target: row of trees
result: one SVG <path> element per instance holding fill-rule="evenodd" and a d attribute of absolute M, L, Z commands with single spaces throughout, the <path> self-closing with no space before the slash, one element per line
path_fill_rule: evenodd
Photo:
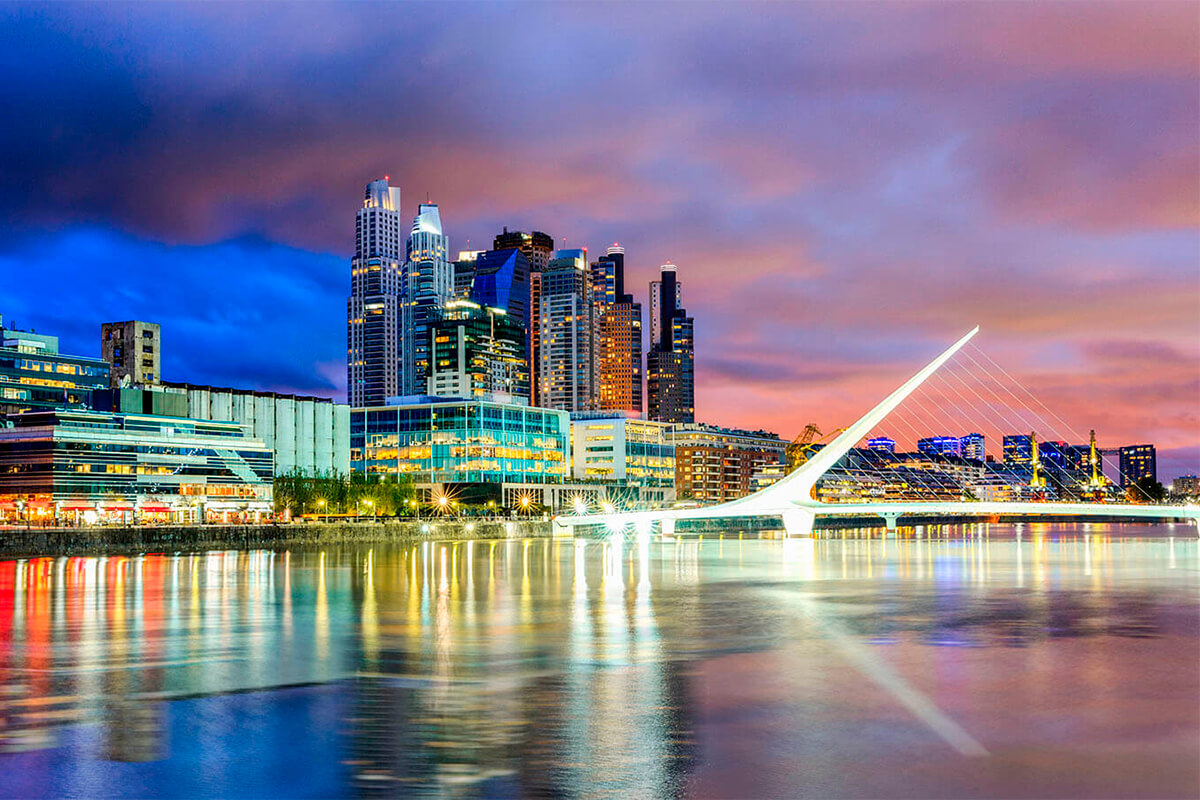
<path fill-rule="evenodd" d="M 306 514 L 344 514 L 394 516 L 409 513 L 417 496 L 411 481 L 399 476 L 370 476 L 359 473 L 343 474 L 332 471 L 311 475 L 299 470 L 294 470 L 274 478 L 274 501 L 277 512 L 290 511 L 293 515 Z"/>

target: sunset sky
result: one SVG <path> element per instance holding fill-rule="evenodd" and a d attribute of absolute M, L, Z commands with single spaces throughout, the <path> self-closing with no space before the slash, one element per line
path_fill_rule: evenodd
<path fill-rule="evenodd" d="M 402 4 L 0 6 L 0 311 L 6 324 L 61 335 L 64 351 L 98 356 L 100 322 L 136 318 L 162 323 L 166 379 L 345 397 L 346 300 L 356 211 L 366 182 L 386 174 L 401 187 L 406 218 L 427 195 L 440 206 L 453 251 L 486 248 L 500 227 L 544 230 L 561 245 L 599 252 L 618 239 L 627 249 L 627 283 L 643 303 L 660 263 L 676 263 L 696 329 L 698 419 L 795 435 L 809 420 L 829 429 L 846 424 L 962 333 L 979 323 L 978 345 L 1076 430 L 1097 429 L 1104 447 L 1146 441 L 1158 444 L 1160 480 L 1200 468 L 1200 3 L 1022 3 L 406 5 Z"/>

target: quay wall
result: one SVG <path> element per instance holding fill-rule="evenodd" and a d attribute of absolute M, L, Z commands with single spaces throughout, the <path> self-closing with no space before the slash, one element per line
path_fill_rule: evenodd
<path fill-rule="evenodd" d="M 552 524 L 541 520 L 440 521 L 432 520 L 405 520 L 382 522 L 349 522 L 242 525 L 195 525 L 114 527 L 16 528 L 0 529 L 0 557 L 73 556 L 132 554 L 151 552 L 173 553 L 212 550 L 270 549 L 378 542 L 417 542 L 427 540 L 483 539 L 548 537 L 552 535 Z"/>

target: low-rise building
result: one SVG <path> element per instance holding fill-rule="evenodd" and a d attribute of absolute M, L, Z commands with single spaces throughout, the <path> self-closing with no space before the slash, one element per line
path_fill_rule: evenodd
<path fill-rule="evenodd" d="M 8 427 L 0 427 L 0 517 L 40 521 L 159 521 L 188 522 L 256 519 L 272 511 L 273 460 L 271 450 L 262 441 L 247 437 L 241 426 L 232 422 L 80 410 L 55 410 L 13 414 L 8 419 Z"/>
<path fill-rule="evenodd" d="M 674 500 L 676 460 L 670 424 L 642 419 L 639 413 L 617 411 L 594 411 L 570 414 L 572 466 L 572 477 L 578 481 L 601 481 L 612 484 L 613 489 L 628 489 L 624 494 L 646 503 L 666 503 Z"/>
<path fill-rule="evenodd" d="M 498 503 L 504 502 L 505 492 L 534 496 L 537 485 L 567 483 L 570 472 L 569 447 L 569 415 L 565 411 L 494 402 L 489 400 L 420 396 L 397 398 L 394 405 L 352 409 L 350 423 L 350 465 L 353 470 L 370 475 L 395 475 L 409 478 L 424 492 L 448 491 L 472 503 L 485 496 Z"/>
<path fill-rule="evenodd" d="M 0 323 L 0 415 L 32 410 L 60 408 L 86 408 L 91 406 L 94 392 L 108 388 L 110 380 L 109 363 L 100 359 L 60 354 L 58 337 L 3 327 Z"/>

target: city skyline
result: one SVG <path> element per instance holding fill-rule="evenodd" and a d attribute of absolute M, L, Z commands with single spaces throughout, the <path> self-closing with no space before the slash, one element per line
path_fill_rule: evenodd
<path fill-rule="evenodd" d="M 633 33 L 616 40 L 622 68 L 604 80 L 583 71 L 589 44 L 572 54 L 546 39 L 541 57 L 523 33 L 502 47 L 509 69 L 477 85 L 480 96 L 385 89 L 389 79 L 420 74 L 411 66 L 361 81 L 361 98 L 344 98 L 298 79 L 336 53 L 401 38 L 438 83 L 502 54 L 472 55 L 459 67 L 438 48 L 464 32 L 450 10 L 426 10 L 428 41 L 415 40 L 354 8 L 303 7 L 303 32 L 288 51 L 261 10 L 236 10 L 268 33 L 258 56 L 236 55 L 236 34 L 218 29 L 216 16 L 194 8 L 4 10 L 27 37 L 13 46 L 12 74 L 44 64 L 40 46 L 70 67 L 101 65 L 86 81 L 70 68 L 59 87 L 16 80 L 3 92 L 34 124 L 9 131 L 0 166 L 14 194 L 0 199 L 11 222 L 0 244 L 0 265 L 18 277 L 3 310 L 7 323 L 61 334 L 67 352 L 96 353 L 100 321 L 143 318 L 163 323 L 164 378 L 344 396 L 344 316 L 353 214 L 365 183 L 388 173 L 404 190 L 402 228 L 427 196 L 440 207 L 451 250 L 486 249 L 500 229 L 547 231 L 563 249 L 587 246 L 593 259 L 615 239 L 628 249 L 626 284 L 641 304 L 661 263 L 677 263 L 688 285 L 686 307 L 697 319 L 696 418 L 793 435 L 810 419 L 834 428 L 950 333 L 979 322 L 985 349 L 1074 427 L 1100 429 L 1112 443 L 1155 442 L 1163 475 L 1197 472 L 1197 299 L 1196 35 L 1194 7 L 1140 6 L 1075 6 L 1070 17 L 1003 6 L 939 9 L 959 42 L 919 24 L 930 8 L 775 8 L 741 24 L 767 48 L 774 39 L 768 21 L 811 31 L 813 46 L 764 65 L 726 46 L 697 63 L 702 44 L 719 44 L 720 9 L 695 9 L 669 54 L 646 54 Z M 575 79 L 583 123 L 559 121 L 552 137 L 500 101 L 500 81 L 522 80 L 534 97 L 556 95 Z M 347 115 L 384 101 L 432 113 L 424 131 L 402 128 L 362 149 Z M 229 66 L 182 80 L 167 44 L 181 28 L 197 31 Z M 610 24 L 592 10 L 530 7 L 535 31 L 557 24 L 578 32 Z M 514 35 L 511 16 L 496 10 L 461 23 L 479 37 Z M 872 62 L 841 63 L 838 46 L 893 36 Z M 626 148 L 614 149 L 604 116 L 625 107 Z M 487 137 L 463 135 L 455 113 L 494 119 Z M 773 124 L 733 130 L 724 107 Z M 230 143 L 206 141 L 205 124 L 231 126 Z M 103 100 L 110 111 L 90 129 L 79 115 Z M 324 122 L 286 135 L 287 123 L 302 113 Z M 996 85 L 990 108 L 970 97 L 983 84 Z M 54 130 L 45 152 L 32 147 L 32 130 Z M 636 115 L 662 96 L 679 100 L 668 110 Z M 279 69 L 270 79 L 256 77 L 254 62 Z M 694 70 L 668 69 L 669 56 L 681 56 Z M 651 74 L 665 85 L 636 89 Z"/>

